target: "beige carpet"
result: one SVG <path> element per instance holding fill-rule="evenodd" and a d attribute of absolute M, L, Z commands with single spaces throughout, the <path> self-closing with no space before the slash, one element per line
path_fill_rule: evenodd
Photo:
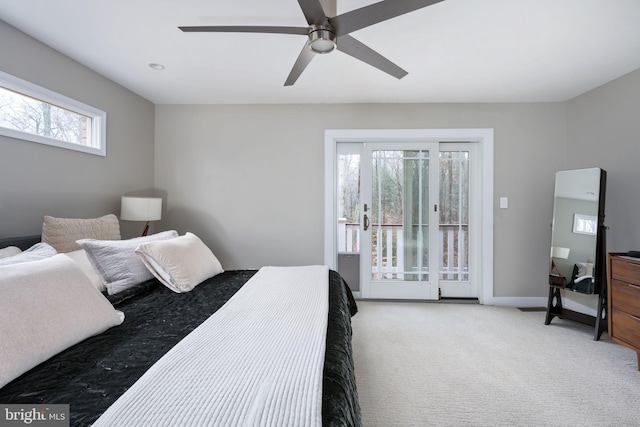
<path fill-rule="evenodd" d="M 593 340 L 593 328 L 573 322 L 555 318 L 549 326 L 544 325 L 545 312 L 523 312 L 515 308 L 460 304 L 358 301 L 359 312 L 353 319 L 353 346 L 357 384 L 364 426 L 593 426 L 640 426 L 640 374 L 637 370 L 636 353 L 611 341 L 606 334 L 597 342 Z"/>

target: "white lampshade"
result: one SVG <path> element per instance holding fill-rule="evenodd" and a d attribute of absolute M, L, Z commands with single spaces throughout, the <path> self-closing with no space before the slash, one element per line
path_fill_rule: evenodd
<path fill-rule="evenodd" d="M 162 198 L 142 197 L 133 197 L 123 196 L 121 200 L 121 214 L 120 218 L 123 220 L 136 221 L 155 221 L 161 219 L 162 207 Z"/>
<path fill-rule="evenodd" d="M 552 248 L 551 246 L 551 257 L 554 258 L 563 259 L 567 259 L 569 258 L 570 248 L 558 247 L 553 246 Z"/>

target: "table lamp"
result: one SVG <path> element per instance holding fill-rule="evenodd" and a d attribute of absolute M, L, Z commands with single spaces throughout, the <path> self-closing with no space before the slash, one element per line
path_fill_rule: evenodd
<path fill-rule="evenodd" d="M 570 248 L 568 248 L 553 246 L 552 248 L 551 246 L 552 273 L 554 269 L 555 269 L 559 277 L 561 275 L 560 274 L 555 263 L 554 258 L 561 259 L 567 259 L 569 258 Z"/>
<path fill-rule="evenodd" d="M 137 197 L 123 196 L 121 200 L 121 214 L 120 219 L 130 221 L 147 221 L 141 236 L 147 236 L 150 221 L 160 220 L 162 211 L 162 198 L 148 197 Z"/>

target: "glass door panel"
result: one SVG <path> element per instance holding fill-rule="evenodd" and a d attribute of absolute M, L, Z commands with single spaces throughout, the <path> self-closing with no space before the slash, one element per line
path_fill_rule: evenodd
<path fill-rule="evenodd" d="M 462 149 L 440 150 L 439 199 L 440 212 L 439 217 L 439 249 L 440 253 L 439 270 L 439 276 L 441 292 L 443 297 L 469 297 L 474 295 L 470 282 L 470 226 L 470 154 L 469 149 Z"/>
<path fill-rule="evenodd" d="M 441 231 L 442 263 L 440 270 L 440 280 L 468 281 L 468 250 L 469 244 L 468 235 L 469 213 L 469 152 L 443 151 L 440 155 L 440 227 Z"/>
<path fill-rule="evenodd" d="M 431 249 L 436 247 L 438 213 L 431 209 L 430 196 L 437 193 L 437 151 L 432 149 L 434 144 L 409 144 L 417 148 L 402 149 L 401 144 L 370 144 L 366 151 L 370 157 L 370 161 L 362 163 L 370 165 L 370 171 L 366 172 L 370 179 L 370 209 L 365 205 L 365 224 L 369 219 L 370 226 L 364 235 L 369 237 L 367 248 L 371 253 L 363 256 L 370 256 L 371 274 L 368 289 L 371 293 L 370 297 L 437 299 L 437 263 L 431 255 Z"/>
<path fill-rule="evenodd" d="M 428 207 L 429 193 L 429 151 L 388 151 L 378 150 L 372 152 L 372 178 L 373 184 L 372 211 L 372 280 L 403 280 L 418 281 L 429 280 L 429 211 Z"/>
<path fill-rule="evenodd" d="M 355 296 L 360 296 L 361 284 L 361 265 L 360 248 L 361 244 L 360 235 L 361 227 L 360 223 L 361 211 L 360 183 L 362 143 L 343 143 L 338 145 L 336 156 L 337 186 L 337 207 L 336 266 L 338 271 L 354 293 Z"/>

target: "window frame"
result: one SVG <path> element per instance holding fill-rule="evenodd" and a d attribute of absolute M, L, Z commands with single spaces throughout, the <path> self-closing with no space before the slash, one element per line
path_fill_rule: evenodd
<path fill-rule="evenodd" d="M 580 214 L 576 213 L 574 216 L 573 229 L 573 233 L 578 234 L 590 235 L 594 236 L 597 235 L 597 215 L 592 215 Z"/>
<path fill-rule="evenodd" d="M 0 72 L 0 86 L 63 109 L 91 118 L 91 128 L 89 132 L 93 146 L 88 146 L 64 141 L 0 126 L 0 135 L 21 140 L 77 151 L 100 156 L 106 157 L 106 137 L 107 115 L 104 111 L 40 86 L 1 71 Z"/>

